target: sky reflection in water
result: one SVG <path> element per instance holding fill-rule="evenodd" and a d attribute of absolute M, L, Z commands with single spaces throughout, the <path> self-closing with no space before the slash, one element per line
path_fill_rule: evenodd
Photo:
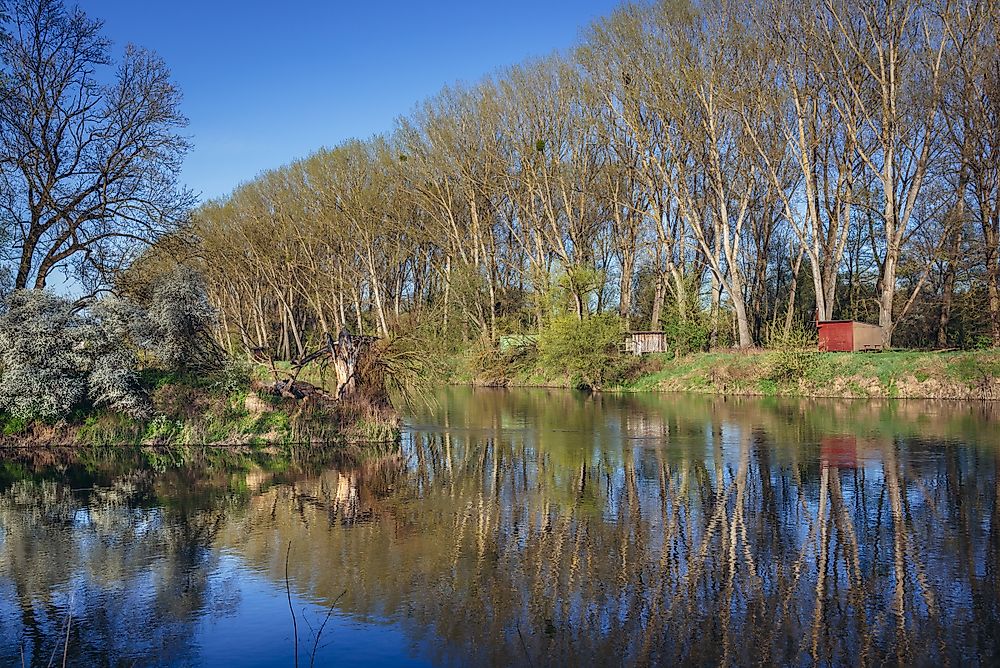
<path fill-rule="evenodd" d="M 316 648 L 316 663 L 380 664 L 725 663 L 996 663 L 999 446 L 994 407 L 954 403 L 784 402 L 676 396 L 591 396 L 548 390 L 490 391 L 453 387 L 411 413 L 400 445 L 366 452 L 331 449 L 269 455 L 193 449 L 170 465 L 136 452 L 9 453 L 0 475 L 0 664 L 44 665 L 61 659 L 70 609 L 69 664 L 290 665 L 294 649 L 284 568 L 298 624 L 300 665 L 309 665 L 319 627 L 330 614 Z"/>

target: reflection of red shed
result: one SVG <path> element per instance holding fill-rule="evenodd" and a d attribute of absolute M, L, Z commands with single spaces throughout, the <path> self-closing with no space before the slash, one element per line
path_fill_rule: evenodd
<path fill-rule="evenodd" d="M 819 334 L 819 350 L 824 351 L 852 352 L 867 351 L 879 351 L 884 349 L 882 331 L 882 327 L 854 321 L 821 321 L 817 323 Z"/>
<path fill-rule="evenodd" d="M 856 458 L 857 438 L 851 434 L 844 436 L 824 436 L 821 440 L 821 461 L 825 466 L 841 468 L 856 468 Z"/>

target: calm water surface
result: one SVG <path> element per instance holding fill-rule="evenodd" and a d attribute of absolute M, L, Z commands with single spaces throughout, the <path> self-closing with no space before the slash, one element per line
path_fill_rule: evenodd
<path fill-rule="evenodd" d="M 7 452 L 0 468 L 0 665 L 60 665 L 65 651 L 70 665 L 293 665 L 297 627 L 299 665 L 361 664 L 430 665 L 868 664 L 993 665 L 999 662 L 1000 602 L 1000 441 L 996 407 L 954 403 L 784 402 L 675 396 L 593 396 L 546 390 L 487 391 L 461 388 L 444 391 L 432 405 L 411 409 L 401 444 L 376 450 L 308 449 L 270 455 L 195 449 L 180 453 L 121 451 Z"/>

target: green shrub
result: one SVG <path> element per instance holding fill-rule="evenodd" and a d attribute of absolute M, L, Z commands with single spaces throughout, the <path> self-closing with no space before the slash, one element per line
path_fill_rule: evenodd
<path fill-rule="evenodd" d="M 0 415 L 0 424 L 2 427 L 0 430 L 4 436 L 9 436 L 18 435 L 24 433 L 28 427 L 28 423 L 25 419 L 8 415 Z"/>
<path fill-rule="evenodd" d="M 796 325 L 786 332 L 783 327 L 769 327 L 765 333 L 765 347 L 774 350 L 790 349 L 816 351 L 818 342 L 817 333 L 813 328 L 805 328 L 800 325 Z"/>
<path fill-rule="evenodd" d="M 551 376 L 568 374 L 579 386 L 598 387 L 614 382 L 620 378 L 624 367 L 627 363 L 620 351 L 624 328 L 623 321 L 616 313 L 603 313 L 579 320 L 572 316 L 557 318 L 541 333 L 538 344 L 539 360 L 544 371 Z"/>
<path fill-rule="evenodd" d="M 503 385 L 513 378 L 523 374 L 528 374 L 538 363 L 538 345 L 536 337 L 522 336 L 514 339 L 513 343 L 509 340 L 515 337 L 501 338 L 497 345 L 492 345 L 485 341 L 475 353 L 473 364 L 477 379 L 489 385 Z"/>
<path fill-rule="evenodd" d="M 988 334 L 980 334 L 973 337 L 967 347 L 974 350 L 987 350 L 994 347 L 993 343 L 992 336 Z"/>
<path fill-rule="evenodd" d="M 685 320 L 674 318 L 668 319 L 664 326 L 664 330 L 669 348 L 678 356 L 707 349 L 710 335 L 710 327 L 701 313 L 692 314 Z"/>
<path fill-rule="evenodd" d="M 223 361 L 221 369 L 214 373 L 212 388 L 224 396 L 241 395 L 250 387 L 252 378 L 252 367 L 246 359 L 232 358 L 227 358 Z"/>
<path fill-rule="evenodd" d="M 803 378 L 815 369 L 819 360 L 819 353 L 809 350 L 788 348 L 774 350 L 768 353 L 768 378 L 776 382 L 791 381 L 796 381 Z"/>
<path fill-rule="evenodd" d="M 820 356 L 816 348 L 817 340 L 815 332 L 799 327 L 794 327 L 786 332 L 781 328 L 772 328 L 766 334 L 766 345 L 770 350 L 767 355 L 768 379 L 775 382 L 792 382 L 800 380 L 814 371 L 819 364 Z"/>

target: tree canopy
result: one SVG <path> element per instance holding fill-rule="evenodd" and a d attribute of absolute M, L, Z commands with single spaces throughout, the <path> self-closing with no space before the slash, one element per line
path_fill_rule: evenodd
<path fill-rule="evenodd" d="M 780 0 L 686 0 L 627 5 L 591 25 L 573 51 L 514 66 L 470 85 L 448 87 L 399 120 L 391 133 L 368 140 L 352 140 L 264 174 L 198 211 L 190 231 L 214 302 L 220 307 L 227 345 L 270 349 L 289 358 L 305 351 L 310 338 L 344 327 L 384 334 L 415 321 L 432 322 L 442 336 L 496 340 L 500 334 L 541 328 L 554 318 L 615 310 L 633 327 L 678 331 L 706 345 L 752 346 L 818 319 L 853 318 L 882 324 L 888 341 L 914 346 L 1000 346 L 1000 209 L 998 205 L 998 8 L 986 1 Z"/>

